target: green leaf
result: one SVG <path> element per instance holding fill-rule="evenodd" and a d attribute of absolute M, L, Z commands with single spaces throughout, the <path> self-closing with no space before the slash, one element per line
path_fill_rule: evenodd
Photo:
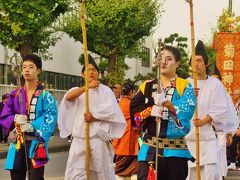
<path fill-rule="evenodd" d="M 68 9 L 68 3 L 64 1 L 60 0 L 38 0 L 34 1 L 24 0 L 18 1 L 20 0 L 0 0 L 0 12 L 4 12 L 4 16 L 0 18 L 0 43 L 4 46 L 14 49 L 20 52 L 23 57 L 25 52 L 40 52 L 48 54 L 47 51 L 48 48 L 56 43 L 60 38 L 59 33 L 55 31 L 53 27 L 53 23 L 57 21 L 60 15 L 65 13 Z"/>
<path fill-rule="evenodd" d="M 142 39 L 152 34 L 154 28 L 158 23 L 158 18 L 162 12 L 161 5 L 162 5 L 161 0 L 114 0 L 93 0 L 89 1 L 85 1 L 85 10 L 86 14 L 85 21 L 87 33 L 88 47 L 89 50 L 109 60 L 114 62 L 116 68 L 116 59 L 112 59 L 110 58 L 114 53 L 118 56 L 130 56 L 139 52 L 141 45 Z M 82 33 L 80 19 L 78 10 L 72 12 L 61 27 L 61 29 L 76 40 L 82 42 Z M 78 1 L 74 1 L 75 7 L 78 7 Z M 114 70 L 109 67 L 110 72 Z M 138 48 L 138 51 L 135 50 Z"/>

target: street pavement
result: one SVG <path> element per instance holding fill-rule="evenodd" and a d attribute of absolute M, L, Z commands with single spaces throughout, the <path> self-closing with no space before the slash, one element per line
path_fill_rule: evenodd
<path fill-rule="evenodd" d="M 50 158 L 51 158 L 47 165 L 45 167 L 44 179 L 47 180 L 64 180 L 64 176 L 67 160 L 68 156 L 68 152 L 59 152 L 57 153 L 50 153 Z M 10 175 L 9 171 L 4 170 L 5 159 L 0 159 L 0 180 L 8 180 L 10 179 Z"/>
<path fill-rule="evenodd" d="M 45 173 L 46 180 L 64 180 L 64 175 L 68 154 L 69 149 L 71 143 L 67 142 L 67 139 L 64 139 L 60 138 L 58 134 L 55 134 L 51 139 L 49 142 L 49 151 L 51 160 L 49 162 L 46 166 Z M 10 179 L 9 172 L 5 170 L 4 171 L 4 166 L 8 148 L 8 144 L 6 144 L 0 143 L 0 180 L 8 180 Z"/>
<path fill-rule="evenodd" d="M 240 180 L 240 168 L 236 169 L 238 170 L 232 170 L 228 171 L 227 177 L 223 180 Z"/>
<path fill-rule="evenodd" d="M 49 150 L 51 159 L 47 165 L 45 171 L 45 179 L 48 180 L 63 180 L 64 178 L 64 174 L 67 161 L 69 146 L 70 148 L 70 143 L 67 142 L 67 139 L 64 139 L 60 138 L 58 134 L 55 134 L 54 138 L 49 141 Z M 10 179 L 9 176 L 9 172 L 4 170 L 4 164 L 7 152 L 8 146 L 8 144 L 0 144 L 0 180 L 5 180 Z M 232 171 L 228 171 L 228 176 L 224 178 L 226 179 L 224 180 L 240 180 L 240 168 L 237 169 L 239 170 Z"/>

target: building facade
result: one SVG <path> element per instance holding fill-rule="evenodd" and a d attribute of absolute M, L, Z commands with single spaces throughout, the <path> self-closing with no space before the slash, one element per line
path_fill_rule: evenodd
<path fill-rule="evenodd" d="M 64 91 L 68 90 L 69 88 L 83 84 L 83 80 L 81 76 L 81 72 L 82 66 L 79 62 L 79 58 L 83 51 L 81 43 L 77 42 L 64 33 L 62 38 L 54 47 L 50 47 L 48 51 L 52 54 L 53 60 L 43 61 L 43 70 L 40 76 L 42 82 L 48 89 Z M 125 60 L 126 64 L 131 68 L 125 72 L 125 78 L 129 78 L 133 80 L 136 75 L 140 73 L 145 75 L 152 70 L 153 48 L 153 41 L 152 37 L 146 38 L 146 40 L 142 50 L 146 51 L 146 58 L 142 59 L 134 58 L 126 58 Z M 0 85 L 16 85 L 16 81 L 13 75 L 10 64 L 10 58 L 14 55 L 14 51 L 8 49 L 0 45 Z M 98 64 L 99 56 L 93 54 Z"/>

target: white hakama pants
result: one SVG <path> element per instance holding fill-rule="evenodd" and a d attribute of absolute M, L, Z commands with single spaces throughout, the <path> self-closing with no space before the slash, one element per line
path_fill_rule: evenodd
<path fill-rule="evenodd" d="M 90 178 L 93 180 L 115 180 L 115 173 L 113 161 L 113 153 L 112 148 L 109 142 L 102 141 L 100 138 L 92 138 L 94 139 L 90 139 Z M 65 175 L 65 180 L 85 180 L 87 179 L 86 175 L 85 160 L 85 140 L 80 138 L 73 138 L 73 140 L 70 148 Z"/>
<path fill-rule="evenodd" d="M 218 164 L 212 163 L 214 164 L 209 164 L 201 166 L 200 167 L 200 172 L 201 180 L 222 180 L 221 171 L 221 170 Z M 187 180 L 196 180 L 196 167 L 192 167 L 188 169 L 188 175 Z"/>

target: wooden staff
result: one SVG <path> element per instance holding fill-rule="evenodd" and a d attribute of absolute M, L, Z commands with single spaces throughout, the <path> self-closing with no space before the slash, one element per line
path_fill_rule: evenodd
<path fill-rule="evenodd" d="M 82 27 L 83 45 L 84 54 L 85 70 L 85 112 L 88 113 L 89 113 L 89 65 L 87 47 L 87 40 L 85 23 L 84 12 L 84 5 L 83 0 L 80 0 L 80 18 Z M 85 122 L 85 137 L 86 155 L 86 162 L 85 160 L 86 170 L 87 180 L 90 180 L 90 151 L 89 132 L 89 128 L 90 124 L 89 122 Z"/>
<path fill-rule="evenodd" d="M 194 89 L 197 89 L 197 78 L 195 62 L 195 38 L 194 27 L 193 10 L 193 4 L 192 0 L 187 0 L 190 6 L 190 17 L 191 35 L 191 39 L 192 55 L 192 59 L 191 59 L 193 75 L 193 81 Z M 196 180 L 200 180 L 200 155 L 199 148 L 200 150 L 199 139 L 199 127 L 196 126 L 195 128 L 196 144 Z M 198 103 L 196 103 L 196 108 L 194 114 L 194 119 L 197 119 L 198 117 Z"/>
<path fill-rule="evenodd" d="M 17 81 L 17 85 L 18 93 L 17 92 L 19 106 L 20 114 L 23 115 L 23 108 L 21 88 L 21 80 L 22 72 L 21 68 L 22 64 L 22 60 L 21 57 L 18 56 L 17 53 L 13 53 L 15 54 L 10 58 L 10 63 L 12 71 L 13 69 L 14 75 Z M 22 136 L 22 140 L 24 144 L 25 159 L 26 163 L 27 178 L 29 179 L 29 174 L 30 172 L 28 164 L 28 156 L 27 152 L 26 139 L 25 132 L 23 132 Z M 15 124 L 15 128 L 16 130 L 16 126 Z"/>
<path fill-rule="evenodd" d="M 161 80 L 160 80 L 161 64 L 161 57 L 162 39 L 159 39 L 158 42 L 158 51 L 156 53 L 157 57 L 156 58 L 155 64 L 158 66 L 157 73 L 157 82 L 158 84 L 157 89 L 157 93 L 161 93 L 162 91 Z M 155 171 L 156 173 L 155 180 L 158 180 L 158 175 L 157 177 L 158 171 L 158 150 L 159 142 L 160 141 L 156 140 L 156 147 L 155 151 L 156 149 L 155 160 Z M 160 137 L 159 136 L 161 125 L 161 121 L 160 123 L 161 118 L 157 117 L 156 120 L 156 138 Z"/>

